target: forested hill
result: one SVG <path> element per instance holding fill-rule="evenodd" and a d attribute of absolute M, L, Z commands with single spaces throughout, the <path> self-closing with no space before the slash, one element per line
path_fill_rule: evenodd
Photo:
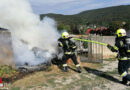
<path fill-rule="evenodd" d="M 91 10 L 84 11 L 80 13 L 73 15 L 67 15 L 55 14 L 49 13 L 51 14 L 41 14 L 41 20 L 44 16 L 48 16 L 53 18 L 60 23 L 60 22 L 66 24 L 73 24 L 71 23 L 78 24 L 85 24 L 87 22 L 97 24 L 107 24 L 113 21 L 121 21 L 130 22 L 130 5 L 122 5 L 120 6 L 116 6 L 104 8 Z"/>

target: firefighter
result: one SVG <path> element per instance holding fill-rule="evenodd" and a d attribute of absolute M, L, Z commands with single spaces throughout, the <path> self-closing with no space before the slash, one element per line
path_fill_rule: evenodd
<path fill-rule="evenodd" d="M 75 51 L 77 47 L 72 37 L 71 38 L 67 32 L 63 32 L 61 36 L 62 37 L 58 39 L 59 43 L 59 46 L 62 47 L 62 48 L 64 52 L 64 54 L 62 58 L 63 64 L 63 71 L 68 72 L 68 68 L 67 61 L 70 57 L 71 59 L 76 66 L 78 72 L 81 73 L 81 69 L 80 65 L 77 60 L 76 53 Z"/>
<path fill-rule="evenodd" d="M 118 71 L 120 75 L 122 78 L 122 79 L 121 83 L 127 85 L 127 82 L 130 81 L 130 74 L 128 74 L 128 70 L 130 63 L 130 39 L 126 34 L 126 33 L 125 29 L 118 29 L 116 33 L 115 44 L 115 46 L 112 46 L 108 44 L 107 47 L 113 52 L 117 52 L 117 58 L 119 62 L 118 63 Z"/>

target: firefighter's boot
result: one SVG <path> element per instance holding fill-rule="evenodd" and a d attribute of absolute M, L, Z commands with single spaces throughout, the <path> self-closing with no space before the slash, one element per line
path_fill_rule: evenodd
<path fill-rule="evenodd" d="M 77 68 L 78 73 L 81 73 L 82 71 L 80 66 L 78 67 Z"/>
<path fill-rule="evenodd" d="M 77 64 L 76 66 L 77 68 L 77 72 L 80 73 L 82 72 L 80 65 L 81 64 Z"/>
<path fill-rule="evenodd" d="M 123 77 L 121 83 L 125 85 L 127 85 L 128 80 L 127 79 L 126 77 Z"/>
<path fill-rule="evenodd" d="M 76 66 L 77 68 L 77 72 L 81 73 L 82 71 L 80 65 L 81 64 L 77 64 Z"/>
<path fill-rule="evenodd" d="M 63 71 L 66 72 L 68 72 L 68 66 L 64 66 L 66 67 L 63 67 Z"/>
<path fill-rule="evenodd" d="M 68 68 L 67 64 L 63 64 L 63 70 L 64 72 L 68 72 Z"/>

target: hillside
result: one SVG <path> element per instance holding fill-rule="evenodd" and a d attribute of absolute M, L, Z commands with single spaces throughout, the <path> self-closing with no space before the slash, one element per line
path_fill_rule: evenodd
<path fill-rule="evenodd" d="M 44 16 L 48 16 L 54 18 L 56 21 L 61 22 L 65 24 L 73 24 L 71 23 L 78 24 L 86 24 L 86 22 L 97 24 L 107 24 L 111 22 L 112 21 L 121 21 L 130 22 L 130 5 L 122 5 L 120 6 L 116 6 L 104 8 L 92 10 L 83 11 L 83 12 L 73 15 L 69 15 L 53 14 L 54 13 L 46 14 L 41 14 L 41 20 Z"/>

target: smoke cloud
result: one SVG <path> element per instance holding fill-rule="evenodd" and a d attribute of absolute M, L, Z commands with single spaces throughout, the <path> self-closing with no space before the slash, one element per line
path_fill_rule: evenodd
<path fill-rule="evenodd" d="M 39 16 L 35 15 L 32 10 L 30 5 L 27 0 L 1 0 L 0 5 L 0 27 L 2 27 L 6 28 L 11 32 L 12 36 L 12 41 L 14 53 L 15 61 L 16 65 L 22 65 L 26 63 L 28 63 L 31 65 L 36 65 L 41 63 L 46 62 L 52 58 L 53 58 L 53 54 L 57 54 L 57 40 L 59 37 L 56 26 L 56 22 L 53 19 L 46 17 L 41 21 L 40 22 Z"/>

